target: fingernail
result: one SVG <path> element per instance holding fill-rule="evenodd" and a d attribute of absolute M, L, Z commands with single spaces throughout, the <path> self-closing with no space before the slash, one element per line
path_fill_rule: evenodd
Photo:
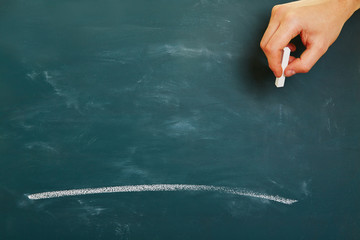
<path fill-rule="evenodd" d="M 288 70 L 285 72 L 285 76 L 288 77 L 290 77 L 296 74 L 297 73 L 293 70 Z"/>

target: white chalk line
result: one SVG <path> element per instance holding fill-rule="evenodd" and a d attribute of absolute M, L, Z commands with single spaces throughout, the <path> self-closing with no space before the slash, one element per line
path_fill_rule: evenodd
<path fill-rule="evenodd" d="M 174 184 L 156 184 L 154 185 L 140 185 L 118 186 L 95 188 L 72 189 L 68 190 L 45 192 L 27 195 L 28 199 L 35 200 L 57 198 L 71 196 L 75 196 L 95 194 L 112 193 L 118 193 L 141 192 L 159 192 L 182 191 L 189 191 L 212 192 L 217 192 L 230 194 L 243 196 L 268 200 L 284 204 L 290 205 L 299 201 L 297 200 L 285 198 L 277 195 L 269 195 L 261 193 L 243 189 L 239 189 L 227 187 L 220 186 L 204 185 L 196 185 Z"/>

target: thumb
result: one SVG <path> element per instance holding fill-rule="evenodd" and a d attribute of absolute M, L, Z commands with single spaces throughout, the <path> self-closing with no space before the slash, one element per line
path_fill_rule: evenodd
<path fill-rule="evenodd" d="M 288 65 L 285 71 L 285 76 L 289 77 L 297 73 L 306 73 L 310 71 L 310 70 L 320 58 L 327 50 L 328 49 L 321 46 L 312 45 L 305 50 L 300 57 L 301 58 L 297 58 Z"/>

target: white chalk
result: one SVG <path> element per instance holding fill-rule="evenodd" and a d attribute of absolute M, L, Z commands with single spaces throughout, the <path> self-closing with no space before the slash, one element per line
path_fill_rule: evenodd
<path fill-rule="evenodd" d="M 218 186 L 206 185 L 195 185 L 173 184 L 157 184 L 155 185 L 140 185 L 118 186 L 96 188 L 74 189 L 39 193 L 27 195 L 28 199 L 35 200 L 46 199 L 63 197 L 70 196 L 75 196 L 95 194 L 112 193 L 119 193 L 142 192 L 184 191 L 218 192 L 249 197 L 262 199 L 290 205 L 299 201 L 297 200 L 284 198 L 277 195 L 269 195 L 248 190 Z"/>
<path fill-rule="evenodd" d="M 276 78 L 275 83 L 276 87 L 284 87 L 285 82 L 285 78 L 284 71 L 288 65 L 290 54 L 290 49 L 287 47 L 286 46 L 283 50 L 282 63 L 281 62 L 282 72 L 282 76 L 280 78 Z"/>

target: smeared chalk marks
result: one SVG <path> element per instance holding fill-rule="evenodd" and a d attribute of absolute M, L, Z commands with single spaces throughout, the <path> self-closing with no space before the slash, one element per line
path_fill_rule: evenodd
<path fill-rule="evenodd" d="M 71 89 L 67 89 L 67 88 L 60 85 L 57 79 L 61 77 L 59 72 L 51 72 L 51 75 L 49 71 L 45 71 L 43 72 L 45 79 L 45 80 L 54 90 L 56 95 L 57 95 L 64 98 L 66 103 L 67 107 L 73 107 L 78 110 L 79 108 L 78 97 L 76 93 Z"/>
<path fill-rule="evenodd" d="M 174 57 L 191 58 L 196 58 L 203 57 L 214 60 L 217 62 L 221 62 L 220 59 L 231 59 L 233 56 L 231 52 L 223 51 L 215 51 L 211 50 L 207 47 L 203 46 L 187 46 L 184 44 L 163 44 L 165 45 L 156 46 L 152 46 L 148 49 L 148 53 L 150 57 L 156 57 L 166 55 Z"/>
<path fill-rule="evenodd" d="M 182 120 L 178 119 L 180 120 L 173 122 L 169 125 L 169 130 L 171 130 L 171 135 L 177 136 L 181 135 L 185 135 L 196 131 L 197 129 L 194 125 L 191 120 L 185 120 L 187 119 Z"/>
<path fill-rule="evenodd" d="M 155 185 L 140 185 L 118 186 L 95 188 L 74 189 L 58 191 L 46 192 L 39 193 L 27 195 L 28 199 L 35 200 L 57 198 L 63 197 L 74 196 L 89 195 L 93 194 L 116 193 L 146 192 L 163 192 L 186 191 L 211 192 L 216 192 L 229 194 L 248 197 L 255 198 L 272 201 L 288 205 L 298 202 L 298 200 L 290 199 L 286 198 L 276 195 L 269 195 L 249 190 L 226 187 L 221 186 L 203 185 L 195 185 L 173 184 L 157 184 Z"/>
<path fill-rule="evenodd" d="M 164 51 L 170 55 L 175 56 L 188 57 L 192 58 L 190 57 L 208 56 L 206 57 L 214 55 L 214 53 L 208 49 L 204 47 L 200 48 L 189 48 L 182 45 L 165 45 L 163 49 Z"/>
<path fill-rule="evenodd" d="M 40 150 L 46 152 L 58 153 L 57 149 L 49 144 L 50 143 L 43 142 L 37 141 L 39 142 L 33 142 L 25 144 L 25 148 L 29 150 Z"/>
<path fill-rule="evenodd" d="M 34 80 L 39 76 L 39 73 L 35 71 L 31 71 L 33 72 L 26 74 L 26 75 L 29 79 Z"/>
<path fill-rule="evenodd" d="M 309 189 L 309 185 L 311 182 L 311 180 L 306 180 L 308 181 L 302 181 L 300 185 L 301 192 L 306 196 L 309 196 L 311 193 Z"/>

